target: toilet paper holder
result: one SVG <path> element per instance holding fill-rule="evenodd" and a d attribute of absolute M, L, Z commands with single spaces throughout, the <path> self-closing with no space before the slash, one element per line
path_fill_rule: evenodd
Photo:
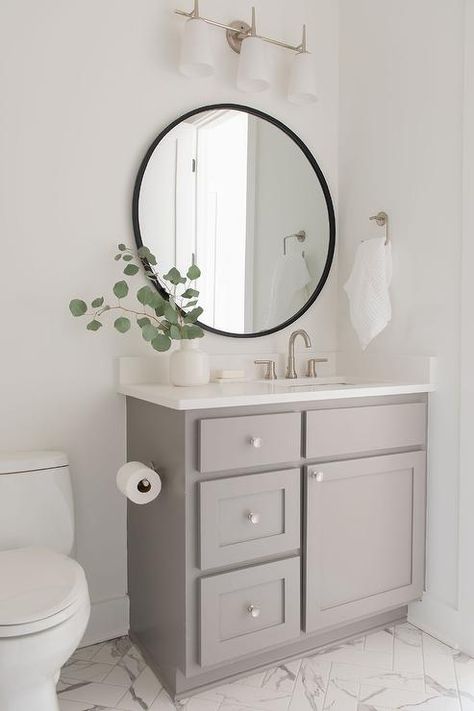
<path fill-rule="evenodd" d="M 149 480 L 145 478 L 144 477 L 137 485 L 137 490 L 141 493 L 148 493 L 151 489 L 151 484 Z M 150 462 L 148 466 L 152 469 L 157 473 L 159 473 L 157 467 L 154 462 Z"/>

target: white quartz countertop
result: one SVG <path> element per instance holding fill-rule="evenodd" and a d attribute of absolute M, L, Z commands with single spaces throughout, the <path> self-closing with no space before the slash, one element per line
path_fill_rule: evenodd
<path fill-rule="evenodd" d="M 256 381 L 225 383 L 212 383 L 203 386 L 189 387 L 180 387 L 158 384 L 121 384 L 118 393 L 176 410 L 190 410 L 259 405 L 284 404 L 340 399 L 401 395 L 433 392 L 436 386 L 429 383 L 389 382 L 363 382 L 354 378 L 340 378 L 344 383 L 334 383 L 315 380 L 303 384 L 280 380 L 276 382 Z"/>

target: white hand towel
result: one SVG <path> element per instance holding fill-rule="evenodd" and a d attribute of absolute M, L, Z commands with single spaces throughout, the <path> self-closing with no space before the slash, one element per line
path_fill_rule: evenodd
<path fill-rule="evenodd" d="M 352 324 L 359 338 L 362 349 L 365 350 L 369 344 L 390 322 L 392 314 L 389 289 L 392 277 L 392 264 L 391 243 L 385 244 L 385 238 L 373 238 L 360 243 L 357 251 L 355 261 L 351 275 L 344 287 L 350 302 L 350 314 Z"/>
<path fill-rule="evenodd" d="M 308 269 L 306 261 L 301 253 L 282 255 L 278 258 L 274 271 L 270 295 L 269 306 L 269 310 L 267 318 L 267 326 L 272 327 L 284 321 L 294 313 L 292 310 L 292 302 L 306 286 L 310 283 L 312 279 Z M 303 300 L 297 308 L 297 310 L 305 304 Z"/>

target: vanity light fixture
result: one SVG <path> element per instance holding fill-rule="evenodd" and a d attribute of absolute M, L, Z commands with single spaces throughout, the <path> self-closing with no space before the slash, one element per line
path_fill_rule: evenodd
<path fill-rule="evenodd" d="M 211 40 L 208 23 L 199 16 L 199 0 L 194 0 L 194 10 L 189 15 L 185 27 L 183 41 L 181 47 L 180 66 L 180 70 L 182 74 L 190 78 L 194 78 L 207 77 L 213 75 L 215 70 L 211 47 Z"/>
<path fill-rule="evenodd" d="M 307 34 L 305 24 L 303 27 L 301 43 L 294 45 L 256 33 L 256 9 L 252 6 L 252 17 L 250 25 L 243 21 L 233 21 L 229 25 L 201 16 L 199 10 L 199 0 L 194 0 L 193 11 L 174 10 L 176 14 L 187 18 L 181 53 L 180 70 L 187 77 L 201 77 L 210 76 L 215 71 L 211 51 L 211 45 L 207 25 L 218 27 L 226 31 L 227 41 L 232 50 L 240 55 L 237 77 L 237 86 L 240 90 L 248 92 L 261 92 L 270 86 L 268 67 L 265 50 L 265 42 L 291 51 L 295 53 L 291 70 L 288 91 L 288 100 L 296 104 L 307 104 L 317 101 L 315 69 L 313 57 L 307 48 Z"/>

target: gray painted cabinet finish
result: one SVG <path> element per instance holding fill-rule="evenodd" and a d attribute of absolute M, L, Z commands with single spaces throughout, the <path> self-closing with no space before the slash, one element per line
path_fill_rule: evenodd
<path fill-rule="evenodd" d="M 406 616 L 406 604 L 421 595 L 424 571 L 424 529 L 426 396 L 406 396 L 298 404 L 293 407 L 267 406 L 180 412 L 127 397 L 128 460 L 154 461 L 164 481 L 161 495 L 147 507 L 128 503 L 128 545 L 131 634 L 172 695 L 181 697 L 212 684 L 288 658 Z M 263 459 L 250 459 L 234 437 L 237 456 L 224 458 L 202 450 L 212 444 L 215 423 L 202 439 L 205 423 L 224 421 L 223 433 L 238 431 L 240 437 L 261 437 L 266 443 L 284 439 L 279 460 L 267 450 Z M 372 407 L 382 407 L 392 420 L 373 418 L 371 426 L 358 429 L 374 436 L 361 442 L 361 451 L 344 427 L 332 442 L 341 440 L 340 453 L 329 454 L 323 443 L 314 450 L 315 423 L 319 416 L 338 427 L 338 414 L 355 431 L 360 417 L 366 424 Z M 377 422 L 383 420 L 382 430 L 404 431 L 400 413 L 416 412 L 406 439 L 379 437 Z M 248 617 L 249 583 L 253 578 L 261 611 L 258 619 Z M 367 559 L 374 554 L 375 529 L 379 542 L 380 580 L 372 569 L 365 578 L 359 571 L 368 571 Z M 281 602 L 285 587 L 292 600 L 291 613 L 298 617 L 283 618 Z M 270 577 L 273 564 L 296 566 L 294 573 Z M 250 626 L 240 638 L 232 636 L 243 620 Z M 244 516 L 249 513 L 259 513 L 259 523 L 254 526 Z M 311 477 L 312 471 L 325 473 L 321 483 Z M 270 623 L 271 635 L 258 626 L 264 620 Z M 303 582 L 296 595 L 292 581 L 298 583 Z M 260 532 L 249 535 L 247 524 Z M 217 609 L 224 615 L 217 627 Z M 411 572 L 408 562 L 410 542 L 412 558 Z M 347 433 L 351 444 L 343 446 Z M 417 407 L 399 410 L 398 405 Z M 266 426 L 256 431 L 254 423 Z M 356 515 L 363 510 L 364 520 Z M 253 448 L 258 456 L 262 448 Z"/>
<path fill-rule="evenodd" d="M 299 459 L 301 451 L 301 415 L 297 413 L 280 413 L 269 415 L 246 416 L 226 418 L 202 419 L 200 423 L 200 472 L 213 472 L 239 468 L 245 468 L 289 462 Z"/>
<path fill-rule="evenodd" d="M 257 474 L 199 482 L 200 513 L 200 566 L 202 570 L 289 552 L 300 548 L 300 508 L 301 474 L 299 469 Z"/>

